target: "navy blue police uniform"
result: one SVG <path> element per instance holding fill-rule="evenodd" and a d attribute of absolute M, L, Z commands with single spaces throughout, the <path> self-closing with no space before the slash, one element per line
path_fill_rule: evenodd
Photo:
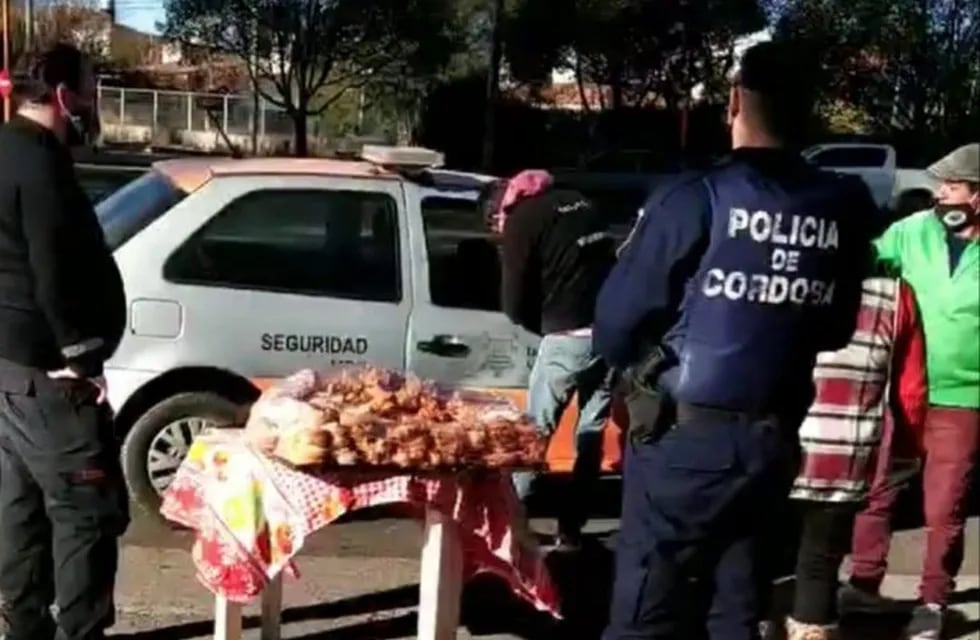
<path fill-rule="evenodd" d="M 628 442 L 625 453 L 623 504 L 610 623 L 603 640 L 674 638 L 677 628 L 678 588 L 694 576 L 712 585 L 707 626 L 712 640 L 754 640 L 767 575 L 759 567 L 756 550 L 785 495 L 793 471 L 795 430 L 812 397 L 811 378 L 816 352 L 845 346 L 855 325 L 861 271 L 870 243 L 865 223 L 876 210 L 866 187 L 854 178 L 818 171 L 787 150 L 754 148 L 736 150 L 728 162 L 700 176 L 689 176 L 651 196 L 633 237 L 599 294 L 593 332 L 596 350 L 618 369 L 634 367 L 654 344 L 675 364 L 661 378 L 676 404 L 676 422 L 661 438 Z"/>

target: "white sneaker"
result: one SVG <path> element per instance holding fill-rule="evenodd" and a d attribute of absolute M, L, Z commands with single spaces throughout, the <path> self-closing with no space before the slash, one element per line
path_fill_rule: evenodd
<path fill-rule="evenodd" d="M 816 625 L 801 623 L 789 618 L 786 625 L 787 640 L 838 640 L 839 638 L 837 625 Z"/>
<path fill-rule="evenodd" d="M 784 624 L 780 621 L 764 620 L 759 623 L 759 635 L 762 640 L 786 640 L 786 629 Z"/>
<path fill-rule="evenodd" d="M 911 620 L 906 629 L 906 639 L 911 640 L 940 640 L 942 631 L 945 608 L 938 604 L 923 604 L 914 609 Z"/>

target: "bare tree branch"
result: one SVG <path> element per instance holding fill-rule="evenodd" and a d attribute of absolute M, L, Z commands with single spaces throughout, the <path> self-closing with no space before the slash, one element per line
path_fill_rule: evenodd
<path fill-rule="evenodd" d="M 445 36 L 453 0 L 242 0 L 170 0 L 165 4 L 167 15 L 165 35 L 171 39 L 210 47 L 241 60 L 254 90 L 267 101 L 286 110 L 294 122 L 297 154 L 305 152 L 307 118 L 321 115 L 351 90 L 366 87 L 369 82 L 382 83 L 392 81 L 397 70 L 403 75 L 424 74 L 430 68 L 446 64 L 452 40 Z"/>

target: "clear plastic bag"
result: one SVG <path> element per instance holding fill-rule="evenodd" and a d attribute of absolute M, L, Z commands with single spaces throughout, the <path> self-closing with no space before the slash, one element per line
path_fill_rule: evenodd
<path fill-rule="evenodd" d="M 534 468 L 543 464 L 546 443 L 533 423 L 511 402 L 497 395 L 442 386 L 389 370 L 357 369 L 322 376 L 310 370 L 301 371 L 266 391 L 253 406 L 245 429 L 250 440 L 263 451 L 299 466 L 386 467 L 419 470 L 438 470 L 464 468 Z"/>

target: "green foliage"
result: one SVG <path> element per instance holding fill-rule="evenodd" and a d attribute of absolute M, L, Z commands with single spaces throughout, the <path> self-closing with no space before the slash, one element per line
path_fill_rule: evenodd
<path fill-rule="evenodd" d="M 343 137 L 356 133 L 361 90 L 350 90 L 333 100 L 327 109 L 317 117 L 315 121 L 313 134 L 331 139 Z"/>
<path fill-rule="evenodd" d="M 388 121 L 409 129 L 417 118 L 422 102 L 434 85 L 446 76 L 458 53 L 468 51 L 472 40 L 472 34 L 468 32 L 471 8 L 464 2 L 449 0 L 428 0 L 428 12 L 424 20 L 418 20 L 408 28 L 402 27 L 400 37 L 411 42 L 425 43 L 411 49 L 408 53 L 375 73 L 364 88 L 363 103 L 359 110 L 371 112 L 376 118 L 380 115 Z"/>
<path fill-rule="evenodd" d="M 836 101 L 818 104 L 817 113 L 823 127 L 828 133 L 835 135 L 867 135 L 872 133 L 873 127 L 871 121 L 866 112 L 846 102 Z"/>
<path fill-rule="evenodd" d="M 814 80 L 827 103 L 834 102 L 860 116 L 868 133 L 911 136 L 919 150 L 933 155 L 939 149 L 980 137 L 980 4 L 973 0 L 894 0 L 888 3 L 877 0 L 784 0 L 778 7 L 777 37 L 796 39 L 802 46 L 820 54 L 823 70 Z"/>
<path fill-rule="evenodd" d="M 765 27 L 765 15 L 756 0 L 672 0 L 668 2 L 653 2 L 649 0 L 521 0 L 508 19 L 505 34 L 506 57 L 515 78 L 534 84 L 546 81 L 551 70 L 557 68 L 572 71 L 580 83 L 601 85 L 609 88 L 613 108 L 661 103 L 676 105 L 699 83 L 708 83 L 722 75 L 731 62 L 730 49 L 736 37 Z"/>
<path fill-rule="evenodd" d="M 307 148 L 307 120 L 325 112 L 348 92 L 369 85 L 383 85 L 391 79 L 400 79 L 417 72 L 423 74 L 431 73 L 447 61 L 452 41 L 447 23 L 449 0 L 229 0 L 170 0 L 166 6 L 165 35 L 177 41 L 207 47 L 216 52 L 237 56 L 244 62 L 255 88 L 269 101 L 285 109 L 295 123 L 296 154 L 305 155 Z"/>

